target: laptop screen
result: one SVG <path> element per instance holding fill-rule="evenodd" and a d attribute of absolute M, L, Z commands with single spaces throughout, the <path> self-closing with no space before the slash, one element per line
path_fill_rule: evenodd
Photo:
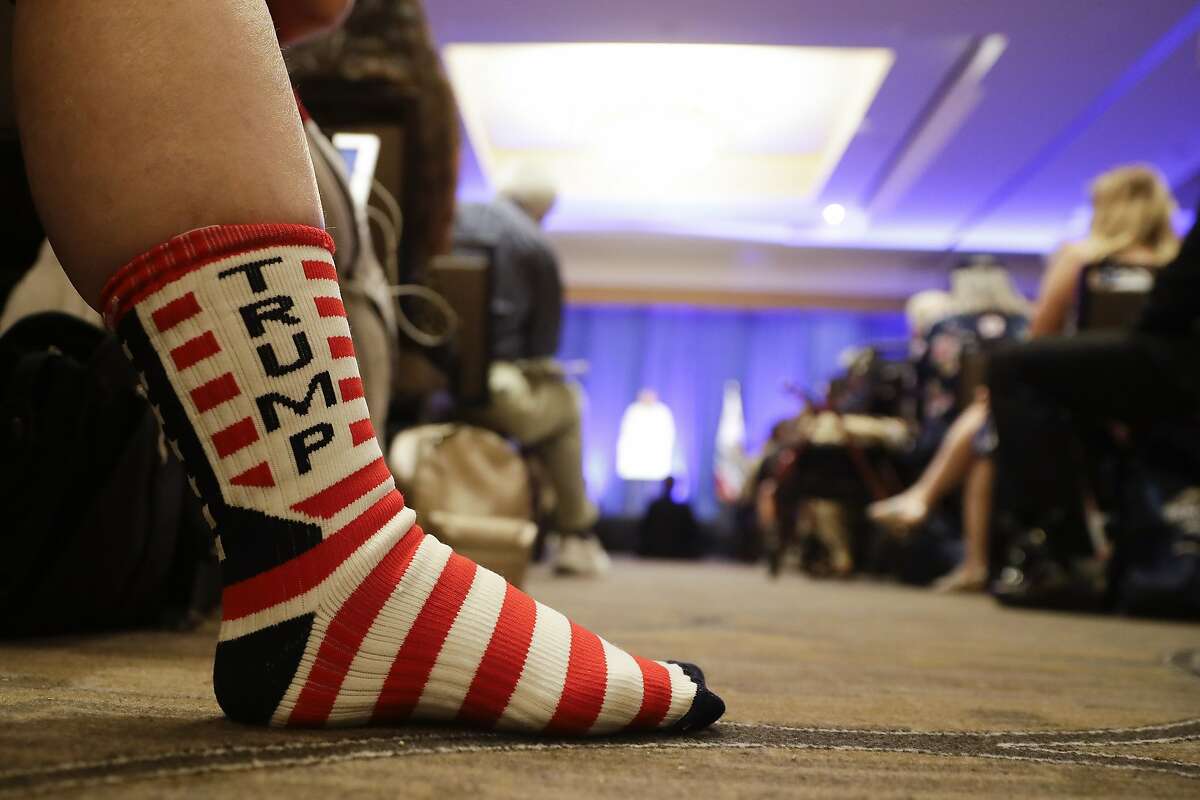
<path fill-rule="evenodd" d="M 362 133 L 336 133 L 332 138 L 333 144 L 342 157 L 349 175 L 351 194 L 357 206 L 365 207 L 369 200 L 376 170 L 380 148 L 380 139 L 377 135 Z"/>

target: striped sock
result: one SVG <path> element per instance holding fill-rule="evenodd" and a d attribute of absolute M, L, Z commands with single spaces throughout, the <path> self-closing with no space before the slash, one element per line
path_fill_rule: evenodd
<path fill-rule="evenodd" d="M 331 255 L 333 245 L 324 231 L 298 226 L 218 226 L 185 234 L 139 257 L 113 276 L 104 293 L 106 319 L 122 339 L 176 453 L 185 464 L 215 536 L 223 575 L 223 617 L 213 674 L 218 701 L 231 719 L 258 724 L 320 726 L 423 719 L 457 720 L 484 727 L 559 734 L 592 734 L 634 729 L 696 730 L 714 722 L 725 709 L 693 665 L 645 660 L 618 649 L 422 532 L 395 486 L 372 429 Z"/>

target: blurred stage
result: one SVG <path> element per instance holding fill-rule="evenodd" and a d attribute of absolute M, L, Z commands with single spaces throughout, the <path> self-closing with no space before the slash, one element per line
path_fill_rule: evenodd
<path fill-rule="evenodd" d="M 423 727 L 341 731 L 277 732 L 239 727 L 222 719 L 209 686 L 215 625 L 191 634 L 129 634 L 0 645 L 0 796 L 176 797 L 198 795 L 320 797 L 595 797 L 964 796 L 1185 796 L 1200 790 L 1200 633 L 1193 625 L 1004 610 L 985 597 L 947 597 L 891 585 L 819 583 L 791 575 L 771 585 L 760 570 L 724 565 L 618 561 L 610 579 L 602 582 L 561 581 L 536 572 L 531 592 L 625 647 L 651 657 L 694 660 L 730 708 L 719 727 L 695 738 L 549 742 Z"/>

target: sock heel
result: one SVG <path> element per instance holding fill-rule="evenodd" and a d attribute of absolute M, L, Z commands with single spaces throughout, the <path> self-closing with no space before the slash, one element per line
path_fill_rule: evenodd
<path fill-rule="evenodd" d="M 296 672 L 311 630 L 314 614 L 306 614 L 242 637 L 217 643 L 214 667 L 214 687 L 218 703 L 228 718 L 241 723 L 261 726 L 269 724 Z"/>

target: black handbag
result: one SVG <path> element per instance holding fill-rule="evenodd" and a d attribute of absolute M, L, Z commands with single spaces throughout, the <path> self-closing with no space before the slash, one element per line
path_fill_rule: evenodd
<path fill-rule="evenodd" d="M 183 468 L 161 445 L 158 426 L 147 401 L 136 390 L 136 378 L 115 337 L 78 318 L 55 312 L 32 315 L 18 322 L 0 338 L 0 542 L 0 637 L 133 627 L 185 625 L 216 605 L 219 587 L 210 534 L 191 495 Z"/>

